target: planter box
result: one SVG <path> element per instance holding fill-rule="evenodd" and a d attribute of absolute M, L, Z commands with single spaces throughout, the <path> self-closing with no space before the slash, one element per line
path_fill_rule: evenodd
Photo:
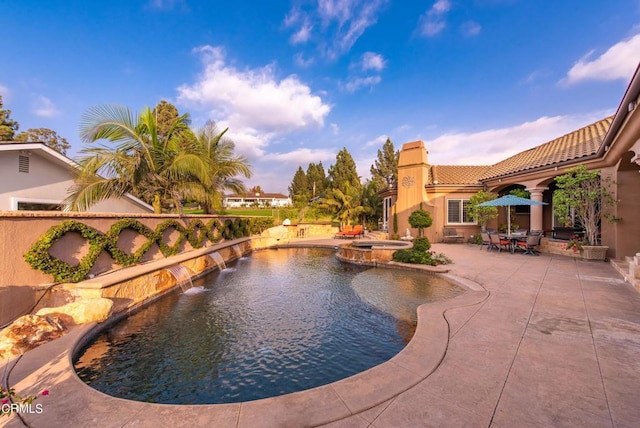
<path fill-rule="evenodd" d="M 582 258 L 588 260 L 600 260 L 604 261 L 606 258 L 606 253 L 609 247 L 607 246 L 590 246 L 584 245 L 581 254 Z"/>

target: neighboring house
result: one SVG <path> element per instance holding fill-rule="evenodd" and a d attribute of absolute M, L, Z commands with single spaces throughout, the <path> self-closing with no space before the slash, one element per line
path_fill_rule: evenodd
<path fill-rule="evenodd" d="M 443 227 L 454 227 L 468 238 L 479 231 L 479 227 L 468 212 L 469 198 L 481 189 L 502 194 L 508 193 L 515 188 L 529 191 L 533 200 L 545 202 L 549 205 L 518 208 L 515 220 L 522 229 L 544 230 L 549 237 L 559 224 L 553 214 L 552 196 L 555 189 L 555 178 L 573 166 L 584 165 L 590 169 L 600 169 L 602 176 L 611 177 L 614 183 L 614 192 L 619 202 L 612 209 L 611 214 L 623 220 L 613 223 L 603 222 L 601 229 L 601 244 L 609 246 L 609 256 L 620 259 L 640 253 L 640 222 L 637 214 L 640 210 L 640 112 L 638 106 L 640 91 L 640 69 L 638 67 L 614 116 L 605 118 L 568 134 L 489 166 L 429 165 L 423 141 L 404 144 L 400 153 L 398 168 L 398 182 L 392 187 L 380 193 L 383 199 L 383 223 L 393 234 L 393 213 L 397 213 L 397 233 L 402 236 L 409 227 L 408 216 L 421 205 L 433 215 L 433 225 L 425 231 L 431 241 L 442 241 Z M 506 222 L 505 209 L 499 209 L 500 216 L 493 226 Z"/>
<path fill-rule="evenodd" d="M 223 206 L 227 208 L 254 207 L 261 207 L 276 208 L 289 207 L 293 204 L 290 198 L 280 193 L 256 193 L 254 194 L 239 195 L 237 194 L 225 195 L 223 201 Z"/>
<path fill-rule="evenodd" d="M 0 211 L 35 210 L 60 210 L 62 201 L 68 196 L 68 191 L 74 183 L 74 161 L 41 143 L 21 143 L 9 141 L 0 143 Z M 103 201 L 91 207 L 89 212 L 128 213 L 153 213 L 152 207 L 134 196 L 128 194 L 122 198 Z"/>

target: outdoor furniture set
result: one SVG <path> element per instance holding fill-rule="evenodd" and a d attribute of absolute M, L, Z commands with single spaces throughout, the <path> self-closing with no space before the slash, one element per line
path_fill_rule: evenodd
<path fill-rule="evenodd" d="M 485 232 L 481 233 L 482 240 L 480 248 L 481 250 L 484 245 L 487 245 L 487 251 L 495 250 L 501 252 L 503 249 L 513 253 L 518 249 L 523 251 L 523 254 L 530 255 L 538 255 L 541 253 L 535 248 L 540 245 L 540 242 L 542 235 L 542 231 L 531 231 L 527 236 L 526 231 L 521 232 L 514 232 L 510 234 L 493 233 Z"/>
<path fill-rule="evenodd" d="M 335 234 L 334 238 L 353 238 L 364 237 L 364 229 L 363 225 L 354 225 L 356 226 L 349 225 L 345 225 L 342 230 Z"/>

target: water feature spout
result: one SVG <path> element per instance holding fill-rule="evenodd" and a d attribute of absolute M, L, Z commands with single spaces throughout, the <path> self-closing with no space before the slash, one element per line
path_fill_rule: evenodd
<path fill-rule="evenodd" d="M 193 282 L 192 282 L 190 273 L 187 268 L 179 264 L 178 264 L 167 267 L 166 269 L 176 280 L 178 285 L 180 286 L 183 292 L 184 292 L 193 287 Z"/>
<path fill-rule="evenodd" d="M 222 256 L 217 252 L 213 252 L 206 255 L 210 258 L 210 259 L 214 261 L 218 267 L 219 270 L 221 271 L 227 268 L 224 260 Z"/>
<path fill-rule="evenodd" d="M 239 246 L 239 245 L 235 244 L 237 245 L 233 245 L 232 248 L 238 258 L 242 258 L 243 257 L 243 253 Z"/>

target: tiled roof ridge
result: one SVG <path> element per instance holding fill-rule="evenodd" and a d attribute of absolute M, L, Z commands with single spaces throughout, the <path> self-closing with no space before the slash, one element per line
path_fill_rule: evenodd
<path fill-rule="evenodd" d="M 490 165 L 431 165 L 430 177 L 429 184 L 457 184 L 480 184 L 479 177 L 491 167 Z"/>
<path fill-rule="evenodd" d="M 609 116 L 542 144 L 518 153 L 493 165 L 480 179 L 485 180 L 536 168 L 555 165 L 566 161 L 573 160 L 596 154 L 613 120 L 613 116 Z"/>

